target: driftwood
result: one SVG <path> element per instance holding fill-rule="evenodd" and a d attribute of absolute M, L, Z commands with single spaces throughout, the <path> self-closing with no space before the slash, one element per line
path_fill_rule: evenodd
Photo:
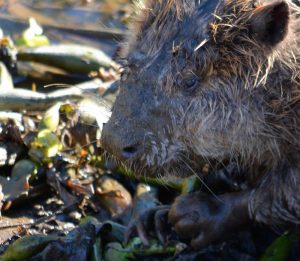
<path fill-rule="evenodd" d="M 61 101 L 72 100 L 76 100 L 81 99 L 85 97 L 92 97 L 96 100 L 104 105 L 104 106 L 109 108 L 109 106 L 100 95 L 113 83 L 109 82 L 105 83 L 98 79 L 96 79 L 91 81 L 48 93 L 41 93 L 19 88 L 8 90 L 3 91 L 5 92 L 0 92 L 0 110 L 11 110 L 18 111 L 25 110 L 29 111 L 36 110 L 43 110 L 48 108 L 57 102 Z"/>

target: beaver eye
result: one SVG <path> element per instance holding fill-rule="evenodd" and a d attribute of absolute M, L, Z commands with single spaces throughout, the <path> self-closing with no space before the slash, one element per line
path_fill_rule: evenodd
<path fill-rule="evenodd" d="M 193 76 L 186 78 L 188 79 L 184 79 L 184 87 L 185 91 L 191 92 L 195 90 L 197 86 L 198 81 L 198 77 L 195 75 L 191 75 Z"/>
<path fill-rule="evenodd" d="M 185 80 L 185 86 L 186 88 L 190 88 L 194 86 L 196 83 L 196 79 L 189 79 Z"/>

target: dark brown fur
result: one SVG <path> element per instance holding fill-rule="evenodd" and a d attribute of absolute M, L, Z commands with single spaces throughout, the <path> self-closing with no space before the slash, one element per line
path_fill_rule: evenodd
<path fill-rule="evenodd" d="M 248 178 L 253 181 L 253 189 L 246 193 L 248 213 L 251 219 L 270 225 L 300 224 L 300 128 L 300 10 L 292 1 L 220 0 L 201 1 L 201 6 L 198 1 L 178 0 L 156 0 L 146 2 L 133 26 L 133 32 L 123 54 L 128 58 L 128 65 L 121 81 L 121 89 L 113 110 L 112 118 L 104 129 L 102 140 L 105 148 L 130 166 L 136 167 L 141 173 L 161 175 L 180 175 L 197 171 L 197 159 L 202 158 L 220 161 L 233 161 L 248 169 Z"/>

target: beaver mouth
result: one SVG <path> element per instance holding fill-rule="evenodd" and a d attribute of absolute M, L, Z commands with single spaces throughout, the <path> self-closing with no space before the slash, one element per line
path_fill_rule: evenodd
<path fill-rule="evenodd" d="M 112 165 L 122 171 L 128 172 L 132 175 L 139 177 L 163 178 L 172 177 L 181 178 L 185 178 L 190 176 L 195 175 L 201 176 L 203 173 L 203 169 L 207 169 L 208 165 L 212 167 L 212 162 L 208 160 L 198 156 L 187 156 L 172 160 L 162 165 L 156 165 L 154 164 L 150 166 L 147 163 L 147 162 L 140 158 L 133 161 L 123 161 L 119 159 L 106 151 L 105 156 L 106 161 L 114 162 Z"/>

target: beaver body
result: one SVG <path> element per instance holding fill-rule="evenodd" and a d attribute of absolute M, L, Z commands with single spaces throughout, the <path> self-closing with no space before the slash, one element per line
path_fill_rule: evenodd
<path fill-rule="evenodd" d="M 139 16 L 133 24 L 132 35 L 124 48 L 124 56 L 128 61 L 120 82 L 120 91 L 114 106 L 111 119 L 104 127 L 102 137 L 103 147 L 138 173 L 163 176 L 168 175 L 184 176 L 196 172 L 199 160 L 204 158 L 208 160 L 234 162 L 246 170 L 246 178 L 252 186 L 248 190 L 220 195 L 218 200 L 211 196 L 198 193 L 180 197 L 175 201 L 168 212 L 168 216 L 178 234 L 189 239 L 194 247 L 201 247 L 251 222 L 257 222 L 276 227 L 281 226 L 294 226 L 300 223 L 300 90 L 300 12 L 295 1 L 243 0 L 205 0 L 201 1 L 179 0 L 148 0 L 141 9 Z"/>

